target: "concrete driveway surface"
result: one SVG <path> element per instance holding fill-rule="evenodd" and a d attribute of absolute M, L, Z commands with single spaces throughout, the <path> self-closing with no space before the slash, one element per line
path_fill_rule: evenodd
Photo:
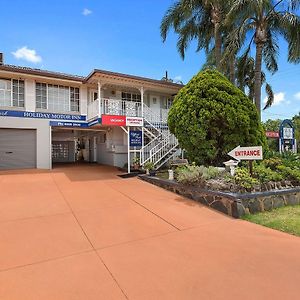
<path fill-rule="evenodd" d="M 55 167 L 52 171 L 0 171 L 0 300 L 85 299 L 237 299 L 300 299 L 300 239 L 296 237 L 239 220 L 235 220 L 175 194 L 166 191 L 135 178 L 121 179 L 117 170 L 109 167 L 89 165 Z"/>

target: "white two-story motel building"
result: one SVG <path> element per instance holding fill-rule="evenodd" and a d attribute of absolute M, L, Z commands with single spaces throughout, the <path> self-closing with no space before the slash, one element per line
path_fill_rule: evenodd
<path fill-rule="evenodd" d="M 178 145 L 176 138 L 169 132 L 167 124 L 167 116 L 174 97 L 182 86 L 171 82 L 140 77 L 95 69 L 86 77 L 77 76 L 35 69 L 3 64 L 3 54 L 0 54 L 0 169 L 11 169 L 28 168 L 51 169 L 54 163 L 90 162 L 122 167 L 135 158 L 139 158 L 141 166 L 151 160 L 157 168 L 162 165 L 177 153 Z"/>

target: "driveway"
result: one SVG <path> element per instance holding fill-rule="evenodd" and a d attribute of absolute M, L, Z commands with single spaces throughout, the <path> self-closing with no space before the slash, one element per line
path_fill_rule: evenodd
<path fill-rule="evenodd" d="M 173 299 L 299 299 L 300 289 L 300 239 L 296 237 L 243 221 L 230 218 L 196 203 L 137 179 L 121 179 L 114 168 L 90 165 L 57 167 L 51 171 L 28 170 L 0 172 L 0 300 L 85 299 Z"/>

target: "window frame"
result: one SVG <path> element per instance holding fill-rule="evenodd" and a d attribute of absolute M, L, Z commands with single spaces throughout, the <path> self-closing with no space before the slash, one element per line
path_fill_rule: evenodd
<path fill-rule="evenodd" d="M 63 109 L 61 109 L 57 110 L 53 109 L 53 112 L 66 113 L 80 113 L 80 87 L 71 86 L 58 84 L 49 83 L 40 81 L 36 81 L 35 84 L 35 98 L 36 108 L 43 110 L 49 110 L 49 87 L 55 89 L 57 93 L 58 106 L 59 106 L 60 98 L 60 93 L 63 89 L 68 91 L 68 101 L 67 110 L 65 110 L 63 105 L 62 104 Z M 39 106 L 41 107 L 38 107 L 37 103 L 37 86 L 39 85 L 45 85 L 46 87 L 46 108 L 43 108 L 42 105 L 43 101 Z M 71 92 L 73 89 L 73 97 L 71 96 Z M 52 106 L 55 106 L 55 103 L 53 102 Z M 71 109 L 76 108 L 76 111 Z M 78 98 L 75 96 L 78 95 Z"/>
<path fill-rule="evenodd" d="M 11 79 L 4 78 L 0 78 L 0 81 L 2 81 L 6 82 L 6 86 L 7 88 L 7 84 L 10 83 L 10 89 L 0 89 L 4 94 L 5 95 L 8 90 L 10 93 L 10 104 L 8 105 L 0 105 L 0 107 L 5 107 L 20 108 L 24 108 L 25 106 L 25 81 L 24 79 L 20 79 L 10 78 Z M 23 91 L 23 93 L 21 94 L 20 91 L 20 82 L 22 82 L 23 86 L 22 85 Z M 21 95 L 23 95 L 23 99 L 20 100 L 20 95 Z M 14 98 L 14 94 L 17 94 L 17 98 Z M 16 100 L 18 105 L 14 105 L 14 103 Z M 17 88 L 17 93 L 13 92 L 16 91 L 13 89 Z M 17 84 L 16 85 L 13 83 L 17 82 Z M 20 103 L 21 102 L 24 104 L 20 105 Z"/>

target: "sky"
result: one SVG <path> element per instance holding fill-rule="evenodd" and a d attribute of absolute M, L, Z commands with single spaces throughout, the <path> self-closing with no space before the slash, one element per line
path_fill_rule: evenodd
<path fill-rule="evenodd" d="M 183 61 L 176 49 L 177 36 L 171 31 L 164 44 L 160 36 L 160 22 L 167 9 L 175 1 L 171 0 L 51 0 L 1 0 L 2 8 L 0 12 L 0 52 L 4 53 L 5 63 L 86 76 L 95 68 L 158 79 L 162 78 L 167 70 L 170 78 L 186 83 L 196 74 L 200 71 L 205 59 L 205 54 L 201 52 L 195 52 L 195 43 L 191 44 Z M 262 113 L 263 120 L 280 118 L 281 119 L 289 118 L 300 112 L 300 65 L 296 65 L 287 63 L 287 47 L 284 41 L 280 39 L 279 71 L 274 75 L 267 73 L 267 81 L 271 84 L 275 94 L 275 105 Z M 262 103 L 266 94 L 263 92 Z M 256 55 L 253 49 L 252 55 Z"/>

